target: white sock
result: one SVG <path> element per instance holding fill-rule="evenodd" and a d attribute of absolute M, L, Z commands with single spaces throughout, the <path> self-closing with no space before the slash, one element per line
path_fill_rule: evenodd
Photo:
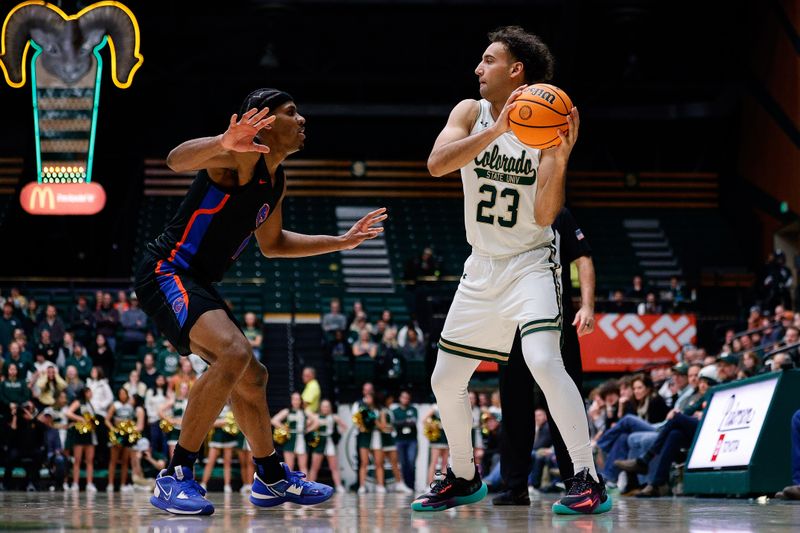
<path fill-rule="evenodd" d="M 456 477 L 470 480 L 474 478 L 475 468 L 471 437 L 472 425 L 472 414 L 467 389 L 469 381 L 480 362 L 474 359 L 448 354 L 439 349 L 436 365 L 431 378 L 432 389 L 436 397 L 443 427 L 449 446 L 451 468 Z"/>
<path fill-rule="evenodd" d="M 542 389 L 550 409 L 553 420 L 563 437 L 576 474 L 586 467 L 595 481 L 599 480 L 591 452 L 587 418 L 582 398 L 575 384 L 565 369 L 560 348 L 560 332 L 551 330 L 545 330 L 532 333 L 522 338 L 522 349 L 526 363 L 536 381 Z"/>

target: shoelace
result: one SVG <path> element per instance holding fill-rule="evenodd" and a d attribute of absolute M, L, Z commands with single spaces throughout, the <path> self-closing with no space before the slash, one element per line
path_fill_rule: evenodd
<path fill-rule="evenodd" d="M 306 474 L 302 472 L 298 471 L 290 471 L 287 479 L 292 485 L 296 485 L 300 486 L 304 488 L 308 488 L 312 486 L 311 482 L 304 480 Z"/>
<path fill-rule="evenodd" d="M 582 471 L 577 475 L 570 479 L 564 481 L 571 481 L 572 483 L 568 492 L 568 495 L 578 495 L 591 488 L 592 482 L 589 475 L 587 471 Z"/>
<path fill-rule="evenodd" d="M 188 496 L 205 496 L 207 492 L 196 480 L 193 479 L 187 482 L 187 486 L 181 488 L 182 492 Z"/>
<path fill-rule="evenodd" d="M 447 484 L 447 476 L 440 471 L 435 471 L 434 481 L 430 485 L 431 492 L 435 494 L 440 492 Z"/>

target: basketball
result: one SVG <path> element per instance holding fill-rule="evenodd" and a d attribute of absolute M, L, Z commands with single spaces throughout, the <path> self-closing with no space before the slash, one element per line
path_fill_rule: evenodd
<path fill-rule="evenodd" d="M 511 129 L 521 142 L 533 148 L 544 149 L 557 146 L 561 143 L 557 130 L 567 131 L 569 127 L 567 117 L 573 105 L 571 100 L 564 91 L 552 85 L 546 84 L 534 84 L 529 87 L 514 101 L 518 104 L 511 110 L 509 117 Z"/>

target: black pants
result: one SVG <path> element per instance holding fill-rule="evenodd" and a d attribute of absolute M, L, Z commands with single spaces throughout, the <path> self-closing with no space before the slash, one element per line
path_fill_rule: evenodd
<path fill-rule="evenodd" d="M 499 366 L 499 384 L 502 408 L 501 435 L 501 475 L 504 483 L 511 490 L 519 491 L 527 488 L 527 480 L 532 467 L 531 454 L 535 435 L 534 414 L 536 406 L 536 384 L 523 358 L 520 335 L 517 331 L 508 364 Z M 582 369 L 579 344 L 575 327 L 571 325 L 572 317 L 565 317 L 563 330 L 564 340 L 562 355 L 566 370 L 581 391 L 582 383 Z M 550 414 L 550 410 L 542 394 L 541 403 L 547 413 L 549 426 L 562 480 L 574 475 L 572 462 L 563 439 Z"/>
<path fill-rule="evenodd" d="M 12 475 L 15 467 L 20 466 L 24 468 L 26 472 L 26 482 L 31 483 L 38 487 L 39 479 L 39 470 L 43 463 L 44 455 L 41 449 L 29 450 L 21 449 L 14 447 L 8 447 L 6 454 L 4 464 L 5 469 L 3 482 L 7 491 L 10 487 L 12 482 Z"/>

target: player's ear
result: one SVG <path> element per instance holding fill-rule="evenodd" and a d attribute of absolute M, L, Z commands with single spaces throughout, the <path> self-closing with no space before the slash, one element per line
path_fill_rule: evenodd
<path fill-rule="evenodd" d="M 511 64 L 511 76 L 515 78 L 519 78 L 520 80 L 524 80 L 524 66 L 522 62 L 517 61 Z"/>

